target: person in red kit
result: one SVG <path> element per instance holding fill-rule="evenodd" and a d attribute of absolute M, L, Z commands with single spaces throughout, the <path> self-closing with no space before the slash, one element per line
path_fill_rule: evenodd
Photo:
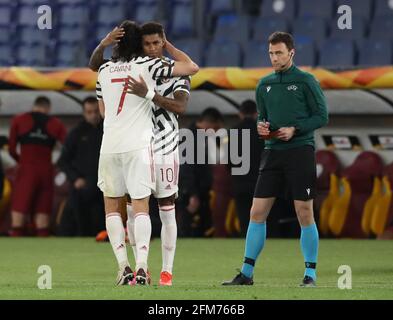
<path fill-rule="evenodd" d="M 53 176 L 54 168 L 52 162 L 52 151 L 57 141 L 63 143 L 66 136 L 66 131 L 65 127 L 58 118 L 49 115 L 51 105 L 50 100 L 46 97 L 41 96 L 36 98 L 31 112 L 29 112 L 16 116 L 12 121 L 9 138 L 9 152 L 18 164 L 17 172 L 12 194 L 12 198 L 11 227 L 10 236 L 23 236 L 26 220 L 26 216 L 30 214 L 34 215 L 34 223 L 37 235 L 43 237 L 49 235 L 49 224 L 53 198 Z M 16 150 L 19 144 L 19 152 Z"/>

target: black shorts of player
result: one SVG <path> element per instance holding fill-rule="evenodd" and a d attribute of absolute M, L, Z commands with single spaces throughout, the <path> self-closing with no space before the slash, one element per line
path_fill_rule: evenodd
<path fill-rule="evenodd" d="M 287 198 L 304 201 L 314 199 L 316 194 L 316 164 L 314 147 L 310 145 L 302 146 L 284 150 L 279 150 L 265 149 L 262 154 L 259 174 L 254 193 L 254 198 L 268 198 L 272 197 Z"/>

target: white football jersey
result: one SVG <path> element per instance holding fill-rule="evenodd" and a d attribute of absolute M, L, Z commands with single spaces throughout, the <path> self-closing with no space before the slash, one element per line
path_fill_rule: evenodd
<path fill-rule="evenodd" d="M 174 61 L 157 58 L 143 57 L 137 57 L 128 62 L 118 61 L 110 61 L 102 65 L 98 72 L 98 79 L 96 89 L 97 95 L 97 99 L 103 99 L 105 106 L 104 131 L 101 148 L 101 153 L 122 153 L 144 148 L 150 145 L 153 139 L 154 122 L 153 103 L 145 98 L 141 98 L 135 95 L 126 93 L 125 85 L 128 75 L 139 81 L 139 76 L 141 75 L 149 88 L 154 90 L 156 84 L 156 80 L 161 77 L 170 77 L 172 74 Z"/>
<path fill-rule="evenodd" d="M 179 140 L 179 134 L 178 115 L 156 105 L 154 107 L 155 125 L 154 152 L 166 155 L 176 150 Z M 156 80 L 156 89 L 157 93 L 164 97 L 174 98 L 174 93 L 180 90 L 190 94 L 190 76 L 184 76 L 182 77 L 170 77 L 160 78 Z M 169 63 L 172 60 L 168 60 Z"/>

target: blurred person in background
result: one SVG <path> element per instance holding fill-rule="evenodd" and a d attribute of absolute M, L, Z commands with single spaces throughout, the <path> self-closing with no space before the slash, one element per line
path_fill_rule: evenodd
<path fill-rule="evenodd" d="M 0 156 L 0 201 L 2 198 L 3 194 L 4 178 L 4 172 L 1 158 L 1 154 Z"/>
<path fill-rule="evenodd" d="M 211 219 L 210 200 L 210 191 L 212 187 L 213 179 L 211 164 L 208 164 L 208 153 L 206 141 L 198 141 L 197 130 L 205 130 L 212 129 L 215 131 L 223 127 L 223 118 L 221 113 L 214 107 L 209 107 L 203 111 L 196 121 L 189 128 L 193 135 L 194 156 L 193 163 L 185 163 L 180 165 L 179 184 L 179 216 L 180 222 L 179 235 L 192 237 L 211 236 L 213 231 Z M 205 153 L 205 159 L 204 164 L 197 164 L 197 157 L 198 153 Z M 182 141 L 179 143 L 190 143 L 192 142 Z M 200 150 L 200 148 L 205 148 L 205 150 Z"/>
<path fill-rule="evenodd" d="M 1 151 L 3 147 L 4 143 L 1 142 L 3 142 L 1 136 L 0 139 L 0 200 L 1 200 L 3 196 L 4 184 L 4 178 L 5 178 L 3 166 L 2 162 Z M 2 102 L 0 99 L 0 107 L 1 109 Z"/>
<path fill-rule="evenodd" d="M 52 211 L 53 196 L 54 190 L 54 167 L 52 163 L 52 152 L 57 142 L 63 143 L 66 135 L 66 129 L 59 119 L 49 115 L 51 104 L 50 100 L 44 96 L 40 96 L 35 99 L 32 111 L 15 116 L 12 121 L 10 129 L 9 140 L 9 152 L 12 157 L 18 164 L 17 173 L 12 192 L 11 217 L 11 227 L 10 236 L 21 236 L 25 234 L 25 226 L 28 214 L 34 214 L 34 227 L 38 236 L 49 236 L 49 229 L 50 215 Z M 20 148 L 19 153 L 17 149 L 18 144 Z"/>
<path fill-rule="evenodd" d="M 213 163 L 211 166 L 213 175 L 211 209 L 212 213 L 213 233 L 213 237 L 227 237 L 229 231 L 226 227 L 226 221 L 230 202 L 233 197 L 233 187 L 231 178 L 230 167 L 227 165 L 226 158 L 228 156 L 229 138 L 227 130 L 224 128 L 224 124 L 222 121 L 221 127 L 214 137 L 208 137 L 216 139 L 214 140 L 216 148 L 212 150 L 209 149 L 209 156 L 214 157 Z"/>
<path fill-rule="evenodd" d="M 59 225 L 58 234 L 62 236 L 94 236 L 100 231 L 105 229 L 105 223 L 104 206 L 102 193 L 97 186 L 98 172 L 98 163 L 103 131 L 103 123 L 99 111 L 98 102 L 95 97 L 90 96 L 83 100 L 83 115 L 84 119 L 74 128 L 69 133 L 64 144 L 58 164 L 61 170 L 65 172 L 67 178 L 71 185 L 70 193 Z"/>
<path fill-rule="evenodd" d="M 244 175 L 232 175 L 233 190 L 236 206 L 236 210 L 240 225 L 240 233 L 243 238 L 246 234 L 249 222 L 251 205 L 252 205 L 254 189 L 258 176 L 259 167 L 262 151 L 264 147 L 264 140 L 259 137 L 257 130 L 257 118 L 258 116 L 256 104 L 253 100 L 245 100 L 240 106 L 238 114 L 240 121 L 234 129 L 237 130 L 238 141 L 237 152 L 241 152 L 242 148 L 242 134 L 242 130 L 249 130 L 250 134 L 250 147 L 249 154 L 238 156 L 245 157 L 249 157 L 250 169 L 248 173 Z M 233 164 L 229 164 L 233 167 L 237 167 Z"/>

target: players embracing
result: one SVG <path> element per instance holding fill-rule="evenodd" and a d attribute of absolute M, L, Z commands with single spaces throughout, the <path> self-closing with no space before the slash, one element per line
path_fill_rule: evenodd
<path fill-rule="evenodd" d="M 172 273 L 177 237 L 177 227 L 175 215 L 175 200 L 178 189 L 179 157 L 178 144 L 178 115 L 184 112 L 188 101 L 190 86 L 190 77 L 181 75 L 191 75 L 197 72 L 198 68 L 188 56 L 173 46 L 166 38 L 161 24 L 151 22 L 143 25 L 140 30 L 142 39 L 141 46 L 141 54 L 146 56 L 135 58 L 134 63 L 139 66 L 145 64 L 148 72 L 142 73 L 128 72 L 120 100 L 129 98 L 148 100 L 152 117 L 149 122 L 145 121 L 144 132 L 148 132 L 154 121 L 154 140 L 148 151 L 153 158 L 149 168 L 141 168 L 134 170 L 127 167 L 130 187 L 125 185 L 123 194 L 129 192 L 133 204 L 128 204 L 127 209 L 128 220 L 127 225 L 128 236 L 133 250 L 136 262 L 136 273 L 131 274 L 124 242 L 124 231 L 120 230 L 121 217 L 117 214 L 113 215 L 110 207 L 107 211 L 107 231 L 119 264 L 118 284 L 125 284 L 129 282 L 141 284 L 150 283 L 149 274 L 147 268 L 147 260 L 151 230 L 151 224 L 148 212 L 148 203 L 149 195 L 137 195 L 137 190 L 143 189 L 150 185 L 150 189 L 158 200 L 160 216 L 162 223 L 161 237 L 162 241 L 162 256 L 163 260 L 160 278 L 160 285 L 172 285 Z M 121 28 L 115 28 L 101 43 L 96 49 L 91 57 L 90 66 L 93 70 L 99 67 L 99 78 L 107 63 L 103 59 L 103 51 L 106 46 L 116 43 L 115 50 L 123 43 L 127 43 L 127 30 L 122 22 Z M 142 129 L 136 130 L 128 123 L 127 136 L 139 139 Z M 138 179 L 139 174 L 150 171 L 152 175 L 150 178 L 154 185 Z M 173 58 L 180 62 L 175 62 L 163 56 L 164 47 Z M 108 218 L 116 216 L 116 228 L 111 228 Z M 138 107 L 130 105 L 138 100 L 130 100 L 122 106 L 126 108 Z M 100 98 L 100 89 L 96 95 Z M 119 205 L 119 198 L 115 204 Z M 116 196 L 120 195 L 120 189 Z"/>

